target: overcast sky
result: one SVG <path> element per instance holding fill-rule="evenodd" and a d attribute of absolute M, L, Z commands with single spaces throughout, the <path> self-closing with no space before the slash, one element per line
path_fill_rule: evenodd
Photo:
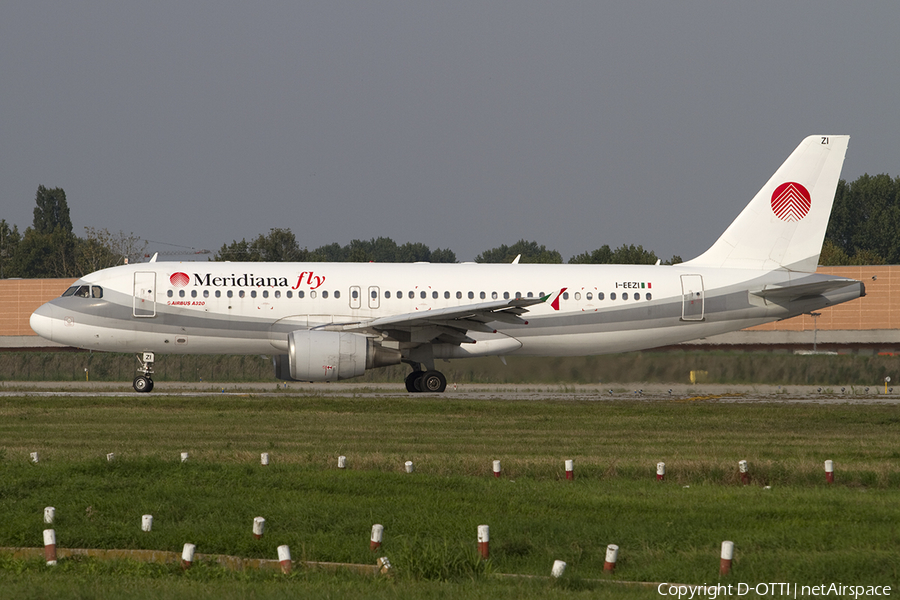
<path fill-rule="evenodd" d="M 150 250 L 177 250 L 155 242 L 217 250 L 224 244 L 287 226 L 305 247 L 383 236 L 454 250 L 460 260 L 471 260 L 481 251 L 525 238 L 560 251 L 564 258 L 604 245 L 640 244 L 663 258 L 696 256 L 711 244 L 801 140 L 809 134 L 848 134 L 852 137 L 842 177 L 852 181 L 864 173 L 900 175 L 897 145 L 900 132 L 900 4 L 895 2 L 791 1 L 467 2 L 156 1 L 150 2 L 9 2 L 0 9 L 0 216 L 23 230 L 32 223 L 37 185 L 64 188 L 77 234 L 87 225 L 132 233 L 151 241 Z"/>

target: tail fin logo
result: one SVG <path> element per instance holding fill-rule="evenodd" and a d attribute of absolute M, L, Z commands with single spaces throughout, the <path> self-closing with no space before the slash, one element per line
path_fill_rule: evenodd
<path fill-rule="evenodd" d="M 807 189 L 801 184 L 794 182 L 786 182 L 777 187 L 773 193 L 771 199 L 771 207 L 776 216 L 783 221 L 792 222 L 800 221 L 806 216 L 810 209 L 811 205 L 811 196 Z"/>

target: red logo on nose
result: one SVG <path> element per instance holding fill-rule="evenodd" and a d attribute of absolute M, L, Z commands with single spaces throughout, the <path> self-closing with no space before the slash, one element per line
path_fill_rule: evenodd
<path fill-rule="evenodd" d="M 186 273 L 180 272 L 176 272 L 170 276 L 170 283 L 174 286 L 179 287 L 183 287 L 187 285 L 190 281 L 190 277 Z"/>
<path fill-rule="evenodd" d="M 776 216 L 783 221 L 794 222 L 801 220 L 806 216 L 810 209 L 811 205 L 811 196 L 807 189 L 801 184 L 794 182 L 786 182 L 777 187 L 772 195 L 771 202 L 772 209 Z"/>

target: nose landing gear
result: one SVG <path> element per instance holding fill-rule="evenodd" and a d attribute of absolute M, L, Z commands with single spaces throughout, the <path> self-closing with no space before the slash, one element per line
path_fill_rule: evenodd
<path fill-rule="evenodd" d="M 133 382 L 133 387 L 136 392 L 143 393 L 150 393 L 153 389 L 154 383 L 151 377 L 153 371 L 154 353 L 150 352 L 144 352 L 137 356 L 140 365 L 137 370 L 140 375 L 136 376 Z"/>

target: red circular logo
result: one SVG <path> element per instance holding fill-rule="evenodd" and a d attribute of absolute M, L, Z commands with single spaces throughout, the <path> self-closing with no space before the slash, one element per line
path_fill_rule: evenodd
<path fill-rule="evenodd" d="M 800 221 L 806 216 L 810 209 L 811 205 L 811 196 L 807 189 L 801 184 L 794 182 L 786 182 L 777 187 L 773 193 L 771 199 L 771 207 L 776 216 L 783 221 L 792 222 Z"/>
<path fill-rule="evenodd" d="M 170 276 L 170 282 L 173 286 L 180 287 L 184 287 L 190 282 L 190 277 L 186 273 L 180 272 L 176 272 Z"/>

